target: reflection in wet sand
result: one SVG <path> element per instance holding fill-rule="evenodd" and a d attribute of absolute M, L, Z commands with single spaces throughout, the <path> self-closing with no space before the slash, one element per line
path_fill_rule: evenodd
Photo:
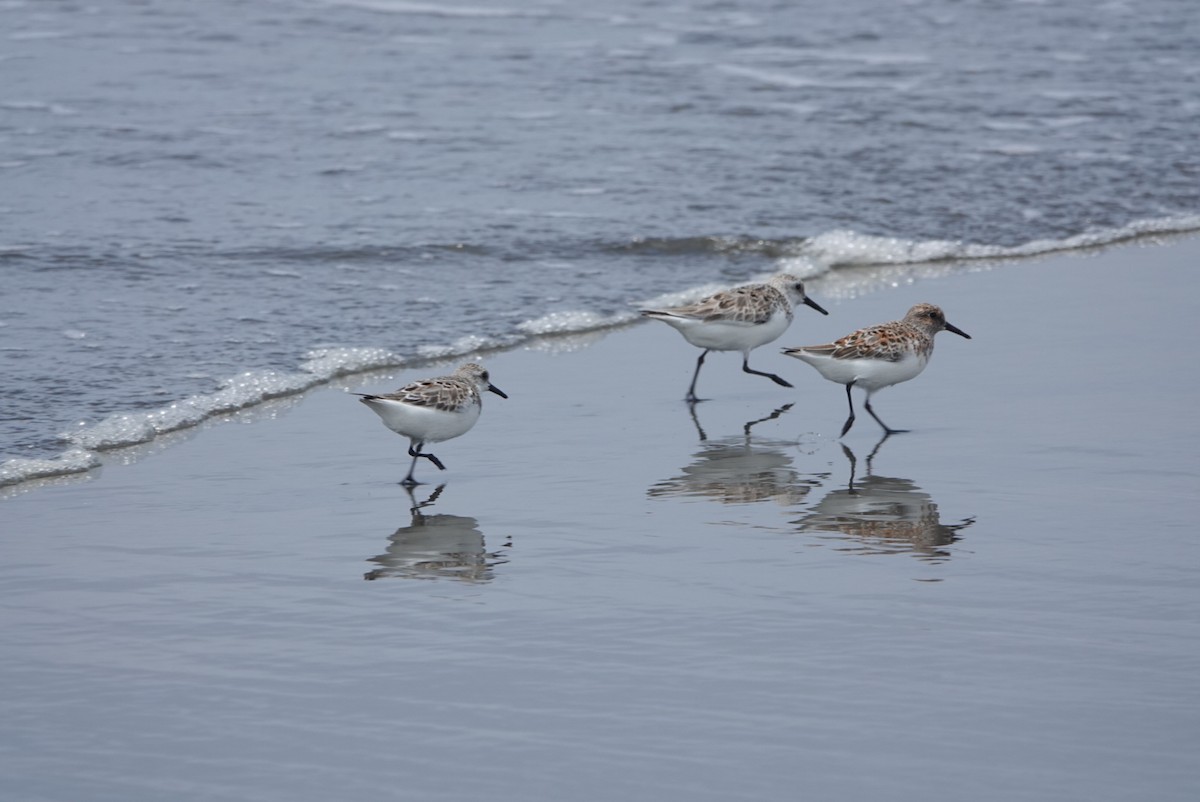
<path fill-rule="evenodd" d="M 473 517 L 442 514 L 426 515 L 422 509 L 433 504 L 446 486 L 441 484 L 426 501 L 417 503 L 414 496 L 410 524 L 398 528 L 389 538 L 389 545 L 384 553 L 369 559 L 382 566 L 365 574 L 364 579 L 371 580 L 387 577 L 422 579 L 450 578 L 470 582 L 489 582 L 494 576 L 493 568 L 508 561 L 502 551 L 488 552 L 477 520 Z"/>
<path fill-rule="evenodd" d="M 690 411 L 702 444 L 690 465 L 684 467 L 680 475 L 655 484 L 647 492 L 650 497 L 677 496 L 708 497 L 727 504 L 749 503 L 773 499 L 784 505 L 800 503 L 817 482 L 810 480 L 801 481 L 799 473 L 792 468 L 793 458 L 785 449 L 793 447 L 792 443 L 765 441 L 751 444 L 751 430 L 754 425 L 777 418 L 793 406 L 789 403 L 765 417 L 747 422 L 743 427 L 743 434 L 710 441 L 697 416 L 692 403 Z"/>
<path fill-rule="evenodd" d="M 885 436 L 866 459 L 867 475 L 856 479 L 857 460 L 853 452 L 843 444 L 843 449 L 850 462 L 850 477 L 847 489 L 833 490 L 809 509 L 809 513 L 794 523 L 805 532 L 834 533 L 859 543 L 851 551 L 869 554 L 892 553 L 911 553 L 922 560 L 941 561 L 952 556 L 948 546 L 960 539 L 959 532 L 972 524 L 975 518 L 968 518 L 956 524 L 941 524 L 937 505 L 930 496 L 908 479 L 872 474 L 871 463 L 880 447 L 889 438 Z"/>

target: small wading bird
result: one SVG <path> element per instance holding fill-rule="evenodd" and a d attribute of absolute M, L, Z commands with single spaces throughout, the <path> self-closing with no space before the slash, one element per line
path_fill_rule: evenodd
<path fill-rule="evenodd" d="M 489 382 L 489 373 L 479 364 L 467 363 L 458 368 L 452 375 L 415 381 L 392 393 L 384 395 L 360 394 L 360 400 L 378 414 L 387 428 L 410 439 L 409 455 L 414 457 L 409 472 L 401 484 L 411 486 L 419 484 L 413 476 L 418 458 L 427 458 L 440 470 L 446 470 L 443 464 L 434 454 L 421 452 L 425 444 L 440 442 L 463 435 L 473 427 L 482 412 L 481 390 L 487 390 L 505 398 L 509 397 Z"/>
<path fill-rule="evenodd" d="M 775 340 L 785 332 L 793 319 L 793 305 L 802 303 L 827 316 L 827 311 L 806 295 L 801 281 L 794 275 L 780 273 L 764 283 L 749 284 L 718 292 L 695 303 L 672 308 L 641 310 L 644 316 L 666 323 L 679 331 L 688 342 L 704 350 L 699 357 L 685 400 L 691 403 L 699 401 L 695 393 L 697 379 L 709 351 L 740 351 L 743 355 L 743 372 L 764 376 L 785 387 L 793 386 L 777 375 L 751 369 L 747 363 L 750 350 Z"/>
<path fill-rule="evenodd" d="M 829 344 L 782 349 L 783 353 L 801 360 L 816 368 L 825 379 L 845 385 L 850 413 L 841 431 L 843 437 L 856 420 L 850 388 L 861 387 L 866 391 L 865 409 L 883 428 L 888 435 L 908 431 L 888 427 L 874 412 L 870 403 L 871 395 L 880 389 L 915 378 L 928 364 L 934 348 L 934 336 L 943 329 L 971 340 L 969 335 L 946 321 L 943 311 L 935 305 L 923 303 L 913 306 L 902 320 L 866 327 Z"/>

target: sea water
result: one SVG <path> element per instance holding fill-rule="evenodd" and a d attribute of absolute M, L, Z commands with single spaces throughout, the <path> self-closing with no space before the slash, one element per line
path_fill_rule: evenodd
<path fill-rule="evenodd" d="M 631 321 L 639 304 L 691 298 L 706 290 L 787 269 L 809 278 L 826 297 L 860 291 L 846 265 L 1018 256 L 1200 227 L 1199 36 L 1193 5 L 1179 2 L 814 2 L 411 3 L 400 0 L 288 0 L 122 3 L 10 1 L 0 5 L 0 365 L 5 385 L 0 423 L 0 484 L 94 467 L 100 450 L 154 439 L 219 414 L 297 392 L 346 373 L 516 344 L 539 334 L 605 327 Z"/>

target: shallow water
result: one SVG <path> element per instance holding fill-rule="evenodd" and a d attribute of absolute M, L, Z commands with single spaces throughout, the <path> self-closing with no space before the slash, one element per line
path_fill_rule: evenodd
<path fill-rule="evenodd" d="M 1046 250 L 1105 241 L 1143 231 L 1197 228 L 1200 199 L 1196 148 L 1199 32 L 1187 3 L 964 3 L 930 0 L 903 3 L 609 3 L 602 9 L 554 2 L 425 4 L 386 0 L 287 0 L 79 4 L 15 0 L 0 4 L 0 213 L 3 217 L 0 369 L 8 379 L 0 425 L 0 455 L 36 459 L 133 443 L 354 370 L 518 342 L 545 331 L 583 329 L 629 318 L 635 305 L 655 296 L 740 281 L 784 267 L 826 277 L 822 290 L 837 297 L 855 290 L 834 266 Z M 79 452 L 58 463 L 12 463 L 0 469 L 0 483 L 90 466 L 96 458 Z"/>
<path fill-rule="evenodd" d="M 941 336 L 931 367 L 915 381 L 880 393 L 875 407 L 889 422 L 915 431 L 883 441 L 867 417 L 841 443 L 842 390 L 763 350 L 754 355 L 798 383 L 794 392 L 740 372 L 736 355 L 712 354 L 701 382 L 712 399 L 690 411 L 680 401 L 697 351 L 655 324 L 489 355 L 488 366 L 511 399 L 487 399 L 480 423 L 468 436 L 438 446 L 447 472 L 421 471 L 413 499 L 395 483 L 407 469 L 404 445 L 351 397 L 329 387 L 225 423 L 209 422 L 183 441 L 59 484 L 16 486 L 3 504 L 6 558 L 0 570 L 0 704 L 7 739 L 2 787 L 13 798 L 304 800 L 382 795 L 418 799 L 772 799 L 787 798 L 1191 800 L 1200 780 L 1194 757 L 1200 725 L 1197 570 L 1195 377 L 1163 379 L 1161 364 L 1179 364 L 1188 350 L 1194 242 L 956 273 L 830 305 L 831 316 L 797 321 L 786 342 L 826 339 L 853 320 L 885 320 L 918 298 L 936 298 L 973 340 Z M 416 375 L 410 370 L 341 380 L 347 389 L 375 391 Z M 1097 283 L 1110 290 L 1070 303 Z"/>

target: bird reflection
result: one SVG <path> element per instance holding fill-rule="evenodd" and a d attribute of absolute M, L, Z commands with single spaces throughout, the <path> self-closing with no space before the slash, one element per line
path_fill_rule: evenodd
<path fill-rule="evenodd" d="M 937 505 L 930 496 L 908 479 L 876 475 L 872 471 L 872 461 L 889 436 L 884 436 L 866 459 L 866 476 L 856 479 L 857 458 L 845 443 L 841 446 L 850 463 L 850 477 L 847 488 L 830 492 L 809 510 L 809 514 L 794 522 L 801 531 L 835 533 L 860 543 L 853 551 L 870 554 L 891 553 L 911 553 L 920 559 L 939 562 L 949 558 L 951 553 L 946 547 L 960 539 L 959 532 L 975 522 L 973 516 L 955 524 L 941 524 Z"/>
<path fill-rule="evenodd" d="M 508 562 L 502 551 L 488 552 L 477 519 L 473 517 L 442 514 L 427 515 L 423 510 L 436 502 L 445 487 L 443 483 L 424 502 L 417 502 L 412 488 L 407 489 L 414 505 L 410 508 L 411 523 L 398 529 L 390 536 L 386 552 L 369 560 L 382 566 L 364 574 L 364 579 L 371 580 L 387 577 L 400 577 L 414 579 L 433 579 L 446 578 L 475 583 L 489 582 L 494 576 L 493 567 Z M 502 549 L 512 545 L 508 541 Z"/>
<path fill-rule="evenodd" d="M 752 427 L 763 422 L 776 419 L 791 408 L 792 404 L 784 405 L 765 417 L 746 422 L 741 436 L 733 436 L 710 441 L 695 412 L 695 404 L 688 406 L 702 445 L 694 455 L 692 463 L 684 467 L 680 475 L 655 484 L 647 492 L 650 497 L 677 496 L 707 497 L 728 504 L 748 503 L 774 499 L 784 505 L 800 503 L 816 482 L 799 480 L 799 473 L 792 468 L 792 458 L 785 450 L 791 443 L 764 441 L 752 444 Z"/>

